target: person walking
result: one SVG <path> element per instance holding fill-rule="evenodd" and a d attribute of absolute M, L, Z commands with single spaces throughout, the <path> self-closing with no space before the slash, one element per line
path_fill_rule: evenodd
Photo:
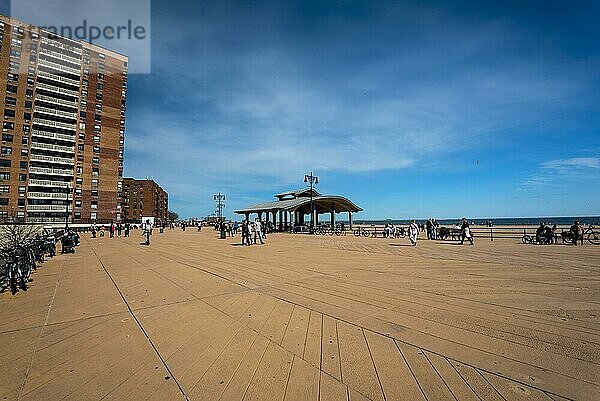
<path fill-rule="evenodd" d="M 469 224 L 466 218 L 462 218 L 461 231 L 461 240 L 460 244 L 463 245 L 464 243 L 465 238 L 469 240 L 470 245 L 474 245 L 474 243 L 472 235 Z"/>
<path fill-rule="evenodd" d="M 103 224 L 100 228 L 100 237 L 104 237 L 105 235 L 105 233 L 106 229 L 104 225 Z"/>
<path fill-rule="evenodd" d="M 129 223 L 125 223 L 124 235 L 125 237 L 129 237 L 130 231 L 130 225 Z"/>
<path fill-rule="evenodd" d="M 112 221 L 109 227 L 109 230 L 110 238 L 114 238 L 115 230 L 115 226 L 113 222 Z"/>
<path fill-rule="evenodd" d="M 148 219 L 143 225 L 143 230 L 142 235 L 144 236 L 145 242 L 141 244 L 148 246 L 150 245 L 150 237 L 152 234 L 152 224 L 150 220 Z"/>
<path fill-rule="evenodd" d="M 98 230 L 97 231 L 97 227 L 95 223 L 93 223 L 90 228 L 91 230 L 92 238 L 96 238 L 96 234 Z"/>
<path fill-rule="evenodd" d="M 416 246 L 419 233 L 419 227 L 414 219 L 410 222 L 409 229 L 408 228 L 409 234 L 409 238 L 412 246 Z"/>
<path fill-rule="evenodd" d="M 123 224 L 119 223 L 117 225 L 117 231 L 118 237 L 121 237 L 122 235 L 122 225 Z"/>
<path fill-rule="evenodd" d="M 242 221 L 241 231 L 242 241 L 242 245 L 246 245 L 249 246 L 251 245 L 250 238 L 250 228 L 247 220 Z"/>
<path fill-rule="evenodd" d="M 253 228 L 254 238 L 253 237 L 254 244 L 257 244 L 257 239 L 259 240 L 261 244 L 264 244 L 262 233 L 262 229 L 260 220 L 257 218 L 253 224 Z"/>

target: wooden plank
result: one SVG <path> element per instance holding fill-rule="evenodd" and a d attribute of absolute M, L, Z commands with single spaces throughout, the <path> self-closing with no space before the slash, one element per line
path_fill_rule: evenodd
<path fill-rule="evenodd" d="M 348 401 L 348 388 L 342 383 L 331 376 L 321 371 L 320 382 L 320 401 Z"/>
<path fill-rule="evenodd" d="M 282 346 L 298 356 L 302 357 L 304 351 L 310 314 L 308 309 L 296 305 L 293 311 L 284 337 L 282 342 Z"/>
<path fill-rule="evenodd" d="M 404 356 L 423 392 L 428 400 L 442 401 L 455 401 L 454 397 L 448 387 L 435 370 L 421 349 L 408 344 L 396 341 L 398 347 Z"/>
<path fill-rule="evenodd" d="M 310 311 L 310 316 L 303 355 L 303 359 L 305 360 L 313 366 L 320 369 L 321 359 L 321 340 L 323 320 L 323 315 L 315 311 Z"/>
<path fill-rule="evenodd" d="M 258 336 L 241 362 L 236 368 L 235 372 L 231 379 L 225 384 L 225 390 L 221 396 L 221 400 L 234 401 L 238 401 L 242 400 L 253 376 L 266 351 L 269 341 L 265 338 L 261 336 Z"/>
<path fill-rule="evenodd" d="M 349 401 L 370 401 L 369 399 L 355 390 L 351 388 L 349 388 Z"/>
<path fill-rule="evenodd" d="M 319 381 L 320 371 L 299 357 L 294 357 L 285 396 L 284 401 L 318 401 L 319 397 Z"/>
<path fill-rule="evenodd" d="M 204 375 L 200 377 L 195 385 L 188 391 L 188 395 L 192 398 L 202 399 L 206 401 L 213 400 L 218 400 L 225 389 L 226 385 L 231 379 L 237 367 L 256 339 L 258 334 L 246 328 L 242 328 L 228 345 L 224 351 L 218 358 L 209 368 Z"/>
<path fill-rule="evenodd" d="M 425 397 L 420 388 L 404 358 L 398 349 L 393 339 L 381 335 L 364 329 L 365 335 L 373 358 L 386 400 L 398 400 L 425 401 Z"/>
<path fill-rule="evenodd" d="M 451 364 L 479 397 L 482 401 L 505 401 L 493 386 L 492 386 L 481 376 L 477 370 L 472 367 L 453 360 L 448 360 Z"/>
<path fill-rule="evenodd" d="M 293 308 L 293 304 L 281 301 L 277 301 L 277 305 L 260 331 L 264 336 L 278 344 L 280 344 L 286 331 Z"/>
<path fill-rule="evenodd" d="M 342 382 L 352 388 L 357 390 L 372 400 L 377 401 L 384 401 L 382 390 L 365 337 L 361 328 L 357 326 L 350 325 L 341 321 L 337 321 L 337 325 L 341 362 L 341 370 Z"/>
<path fill-rule="evenodd" d="M 341 381 L 341 368 L 339 356 L 338 339 L 336 325 L 336 320 L 329 316 L 325 315 L 324 314 L 323 319 L 321 369 L 335 378 Z"/>
<path fill-rule="evenodd" d="M 447 359 L 437 354 L 429 352 L 425 352 L 425 354 L 437 372 L 441 377 L 449 388 L 457 400 L 464 401 L 479 401 L 479 399 L 475 393 L 457 372 Z"/>
<path fill-rule="evenodd" d="M 544 393 L 536 389 L 504 378 L 487 372 L 480 372 L 489 383 L 508 401 L 552 401 L 552 399 Z"/>
<path fill-rule="evenodd" d="M 254 376 L 251 381 L 247 392 L 243 401 L 278 401 L 283 399 L 292 363 L 293 354 L 274 343 L 270 342 Z"/>

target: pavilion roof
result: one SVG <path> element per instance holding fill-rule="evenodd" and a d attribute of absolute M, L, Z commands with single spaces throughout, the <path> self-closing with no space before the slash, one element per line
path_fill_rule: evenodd
<path fill-rule="evenodd" d="M 287 211 L 293 211 L 311 203 L 310 197 L 301 197 L 297 198 L 258 203 L 233 212 L 240 214 L 282 210 Z M 346 212 L 344 211 L 357 212 L 364 210 L 345 197 L 334 195 L 319 195 L 312 198 L 317 208 L 324 210 L 329 210 L 328 208 L 333 202 L 336 207 L 336 212 Z"/>

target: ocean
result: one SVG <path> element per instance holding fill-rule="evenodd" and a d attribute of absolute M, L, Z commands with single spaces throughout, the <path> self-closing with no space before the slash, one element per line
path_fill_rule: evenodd
<path fill-rule="evenodd" d="M 534 225 L 539 225 L 540 221 L 550 225 L 572 225 L 574 221 L 578 221 L 583 225 L 600 225 L 600 216 L 576 216 L 572 217 L 530 217 L 508 218 L 480 218 L 472 219 L 466 218 L 477 225 L 486 225 L 489 220 L 494 226 L 511 225 L 527 226 Z M 407 219 L 364 220 L 356 219 L 353 223 L 360 224 L 371 224 L 382 225 L 386 224 L 405 225 L 409 224 L 411 220 Z M 457 223 L 459 218 L 454 219 L 438 219 L 439 225 L 452 225 Z M 415 219 L 419 223 L 423 223 L 428 219 Z"/>

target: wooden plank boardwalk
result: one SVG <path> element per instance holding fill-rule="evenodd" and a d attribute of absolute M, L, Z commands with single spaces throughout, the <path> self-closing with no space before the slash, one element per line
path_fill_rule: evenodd
<path fill-rule="evenodd" d="M 35 273 L 28 293 L 0 294 L 0 398 L 8 400 L 364 400 L 383 401 L 402 400 L 441 401 L 600 400 L 600 247 L 530 246 L 507 241 L 480 241 L 474 247 L 423 241 L 415 248 L 405 246 L 407 241 L 348 237 L 271 235 L 265 246 L 239 247 L 236 239 L 218 240 L 213 230 L 170 231 L 154 235 L 151 247 L 139 246 L 139 232 L 132 238 L 84 238 L 75 255 L 59 255 Z"/>

